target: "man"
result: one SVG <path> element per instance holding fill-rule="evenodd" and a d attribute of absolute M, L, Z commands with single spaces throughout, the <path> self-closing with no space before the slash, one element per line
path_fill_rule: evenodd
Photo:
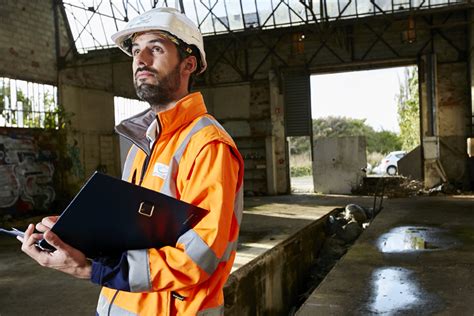
<path fill-rule="evenodd" d="M 181 236 L 174 247 L 168 246 L 158 249 L 130 250 L 115 258 L 95 258 L 91 262 L 80 252 L 61 241 L 50 229 L 57 218 L 49 216 L 35 226 L 41 233 L 34 233 L 34 225 L 29 226 L 22 241 L 22 250 L 44 266 L 56 269 L 80 278 L 84 278 L 103 286 L 97 309 L 97 315 L 221 315 L 223 311 L 223 288 L 231 269 L 234 260 L 242 208 L 243 161 L 232 139 L 212 116 L 208 114 L 200 93 L 189 93 L 189 88 L 195 74 L 201 73 L 207 68 L 202 36 L 196 26 L 186 17 L 174 9 L 159 7 L 131 20 L 123 30 L 111 37 L 124 52 L 133 57 L 134 84 L 139 97 L 150 103 L 151 108 L 125 121 L 116 128 L 117 132 L 133 142 L 124 167 L 123 179 L 144 187 L 152 189 L 208 210 L 208 214 L 192 229 Z M 42 252 L 34 246 L 35 242 L 43 237 L 58 250 L 52 253 Z"/>

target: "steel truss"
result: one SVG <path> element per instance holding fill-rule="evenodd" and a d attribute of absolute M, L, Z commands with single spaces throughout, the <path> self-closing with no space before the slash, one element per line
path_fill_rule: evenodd
<path fill-rule="evenodd" d="M 176 0 L 172 1 L 146 0 L 57 0 L 69 22 L 69 27 L 73 36 L 75 45 L 78 51 L 83 53 L 92 49 L 103 49 L 111 46 L 110 35 L 121 28 L 133 17 L 155 7 L 175 7 L 186 13 L 191 19 L 195 21 L 204 35 L 214 35 L 232 33 L 250 30 L 262 30 L 282 27 L 306 25 L 311 24 L 320 27 L 325 24 L 343 19 L 353 19 L 380 15 L 385 16 L 397 13 L 442 7 L 469 3 L 469 0 L 317 0 L 210 0 Z"/>
<path fill-rule="evenodd" d="M 234 32 L 227 35 L 209 39 L 207 43 L 208 50 L 217 52 L 209 63 L 209 69 L 213 70 L 221 65 L 235 71 L 236 81 L 249 81 L 265 78 L 266 74 L 258 72 L 266 62 L 271 62 L 275 66 L 283 68 L 293 66 L 281 52 L 288 46 L 296 43 L 288 37 L 298 33 L 304 36 L 303 42 L 317 44 L 312 48 L 305 48 L 305 53 L 298 56 L 298 66 L 303 66 L 307 69 L 317 69 L 320 65 L 317 61 L 323 52 L 332 56 L 334 64 L 341 66 L 369 62 L 373 59 L 371 55 L 377 45 L 383 45 L 390 54 L 386 59 L 400 60 L 405 59 L 412 59 L 425 53 L 433 53 L 435 40 L 444 40 L 455 54 L 458 61 L 465 60 L 468 53 L 466 47 L 461 47 L 445 33 L 447 29 L 467 27 L 468 21 L 467 11 L 454 10 L 442 12 L 436 15 L 423 13 L 418 16 L 416 12 L 411 12 L 402 16 L 397 16 L 385 12 L 377 21 L 377 29 L 372 23 L 373 19 L 365 19 L 358 21 L 333 21 L 334 23 L 307 24 L 284 31 L 272 31 L 264 32 L 258 31 L 239 33 Z M 422 28 L 429 31 L 429 35 L 419 39 L 416 45 L 418 53 L 407 55 L 399 44 L 397 48 L 386 37 L 397 23 L 416 17 L 417 15 L 419 22 L 425 24 Z M 358 43 L 351 34 L 355 26 L 363 28 L 372 36 L 367 44 Z M 266 51 L 265 53 L 252 56 L 260 61 L 250 67 L 248 57 L 257 45 Z M 215 78 L 213 71 L 209 71 L 207 80 L 210 85 L 223 81 L 219 78 Z M 363 52 L 355 56 L 354 47 L 364 47 Z M 463 12 L 463 21 L 454 18 L 456 12 Z M 344 43 L 338 43 L 334 38 L 342 38 Z M 341 51 L 342 44 L 346 47 Z"/>

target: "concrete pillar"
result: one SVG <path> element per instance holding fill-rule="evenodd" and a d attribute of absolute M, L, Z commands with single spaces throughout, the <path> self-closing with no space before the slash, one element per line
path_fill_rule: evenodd
<path fill-rule="evenodd" d="M 474 136 L 474 27 L 473 23 L 474 19 L 474 10 L 470 11 L 468 27 L 469 29 L 469 46 L 468 50 L 469 54 L 468 58 L 469 66 L 470 91 L 470 102 L 471 116 L 470 120 L 471 124 L 469 132 L 470 136 Z"/>
<path fill-rule="evenodd" d="M 437 161 L 439 161 L 439 148 L 437 112 L 436 69 L 436 56 L 432 54 L 430 55 L 423 55 L 420 60 L 419 68 L 420 100 L 420 114 L 421 118 L 420 131 L 423 153 L 424 185 L 428 188 L 432 187 L 442 181 Z"/>
<path fill-rule="evenodd" d="M 468 32 L 469 32 L 469 48 L 468 50 L 469 54 L 468 58 L 469 64 L 470 95 L 470 116 L 470 127 L 467 132 L 470 137 L 467 142 L 468 150 L 470 153 L 468 160 L 469 179 L 468 182 L 470 189 L 474 189 L 474 137 L 473 139 L 474 133 L 474 27 L 473 23 L 474 17 L 474 10 L 471 10 L 469 16 Z"/>
<path fill-rule="evenodd" d="M 268 188 L 272 190 L 276 190 L 276 194 L 290 193 L 289 164 L 289 155 L 286 149 L 284 119 L 284 105 L 283 96 L 280 91 L 279 84 L 279 78 L 272 69 L 269 73 L 270 99 L 271 138 L 267 138 L 267 178 Z M 269 151 L 271 151 L 272 155 L 268 155 Z M 269 190 L 269 194 L 273 194 Z"/>
<path fill-rule="evenodd" d="M 266 150 L 267 186 L 267 195 L 273 195 L 277 194 L 277 174 L 275 148 L 275 136 L 267 136 L 265 140 Z"/>

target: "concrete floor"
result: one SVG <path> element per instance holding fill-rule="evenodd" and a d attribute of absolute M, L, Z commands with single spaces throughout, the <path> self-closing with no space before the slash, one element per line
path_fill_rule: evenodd
<path fill-rule="evenodd" d="M 331 271 L 302 307 L 297 315 L 434 315 L 474 315 L 474 196 L 457 196 L 455 197 L 419 197 L 407 199 L 392 199 L 385 202 L 385 208 L 342 259 Z"/>
<path fill-rule="evenodd" d="M 1 235 L 0 240 L 0 316 L 21 315 L 93 315 L 95 310 L 99 288 L 89 282 L 75 279 L 61 273 L 40 267 L 20 251 L 18 240 Z M 358 202 L 367 205 L 371 204 L 371 198 L 359 198 L 339 196 L 294 195 L 290 196 L 262 197 L 246 198 L 245 203 L 245 208 L 240 237 L 237 257 L 234 264 L 235 270 L 285 239 L 292 234 L 337 207 L 343 206 L 348 203 Z"/>

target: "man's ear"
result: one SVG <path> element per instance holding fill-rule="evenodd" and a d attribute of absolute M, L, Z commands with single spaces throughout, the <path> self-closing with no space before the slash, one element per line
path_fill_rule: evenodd
<path fill-rule="evenodd" d="M 188 56 L 184 61 L 184 70 L 185 70 L 191 74 L 192 73 L 197 70 L 197 60 L 195 56 Z"/>

